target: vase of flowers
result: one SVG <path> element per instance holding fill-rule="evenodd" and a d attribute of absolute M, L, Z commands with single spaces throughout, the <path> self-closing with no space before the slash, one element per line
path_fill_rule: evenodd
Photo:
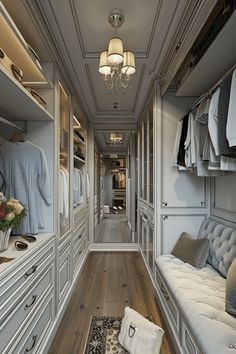
<path fill-rule="evenodd" d="M 11 198 L 7 201 L 6 199 L 2 192 L 0 192 L 0 253 L 8 248 L 9 239 L 11 231 L 13 227 L 18 225 L 24 216 L 26 216 L 26 210 L 24 206 L 17 199 Z"/>

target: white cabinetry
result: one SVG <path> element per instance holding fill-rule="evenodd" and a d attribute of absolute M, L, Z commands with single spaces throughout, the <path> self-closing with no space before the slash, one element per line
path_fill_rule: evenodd
<path fill-rule="evenodd" d="M 16 250 L 14 246 L 14 240 L 24 240 L 18 235 L 12 239 L 8 248 L 1 256 L 15 258 L 11 262 L 1 264 L 0 275 L 0 352 L 9 354 L 30 353 L 46 353 L 65 310 L 78 277 L 82 265 L 88 252 L 88 243 L 87 200 L 84 186 L 84 204 L 73 211 L 72 180 L 73 156 L 73 142 L 75 138 L 73 132 L 72 99 L 69 91 L 65 90 L 56 67 L 52 63 L 42 64 L 50 78 L 44 74 L 17 28 L 1 3 L 0 8 L 0 31 L 4 34 L 0 40 L 0 47 L 8 54 L 14 48 L 11 60 L 18 65 L 25 75 L 24 82 L 39 93 L 46 103 L 46 108 L 36 100 L 33 96 L 13 75 L 0 61 L 0 117 L 5 118 L 0 120 L 0 137 L 8 140 L 9 135 L 19 130 L 25 131 L 27 140 L 41 147 L 45 154 L 48 165 L 52 204 L 42 208 L 45 213 L 45 232 L 36 235 L 36 242 L 28 244 L 27 250 L 21 252 Z M 59 211 L 59 202 L 62 191 L 59 186 L 59 164 L 65 167 L 68 173 L 68 191 L 67 200 L 68 212 L 64 219 Z M 82 140 L 79 144 L 85 149 L 86 145 Z M 7 35 L 14 39 L 6 42 Z M 83 176 L 86 181 L 86 168 Z"/>
<path fill-rule="evenodd" d="M 174 208 L 201 208 L 205 206 L 206 202 L 206 197 L 205 182 L 203 177 L 199 177 L 185 171 L 180 171 L 175 167 L 172 166 L 172 155 L 173 145 L 179 121 L 183 116 L 188 107 L 191 103 L 192 99 L 184 99 L 176 98 L 169 94 L 164 96 L 163 101 L 162 139 L 162 145 L 161 149 L 162 155 L 162 159 L 160 167 L 161 169 L 161 179 L 162 183 L 161 192 L 161 199 L 162 205 Z"/>
<path fill-rule="evenodd" d="M 155 192 L 155 220 L 156 256 L 165 253 L 171 253 L 174 246 L 181 233 L 185 231 L 195 236 L 203 219 L 209 214 L 210 207 L 209 196 L 209 185 L 208 181 L 201 177 L 194 176 L 191 172 L 178 170 L 177 168 L 172 166 L 172 154 L 176 131 L 179 120 L 187 113 L 190 108 L 194 98 L 185 98 L 187 97 L 176 98 L 173 92 L 169 92 L 160 98 L 160 92 L 157 84 L 155 93 L 154 108 L 155 126 L 154 128 L 156 160 L 157 162 L 155 172 L 156 187 Z"/>
<path fill-rule="evenodd" d="M 9 250 L 5 251 L 2 256 L 10 254 L 16 257 L 12 264 L 0 273 L 0 338 L 0 349 L 1 353 L 23 353 L 28 349 L 32 347 L 32 353 L 40 352 L 49 331 L 52 326 L 55 315 L 55 295 L 54 291 L 55 283 L 55 238 L 50 234 L 42 236 L 38 236 L 36 241 L 24 255 L 19 256 L 19 251 L 14 249 L 13 241 L 10 242 Z M 45 312 L 45 316 L 41 315 Z"/>

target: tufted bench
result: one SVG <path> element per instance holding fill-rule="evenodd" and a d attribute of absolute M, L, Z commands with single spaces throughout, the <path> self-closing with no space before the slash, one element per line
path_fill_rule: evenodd
<path fill-rule="evenodd" d="M 163 306 L 175 339 L 178 342 L 179 352 L 190 354 L 236 354 L 236 318 L 225 312 L 225 292 L 227 271 L 236 255 L 236 231 L 232 229 L 209 219 L 203 222 L 199 231 L 199 237 L 208 237 L 210 240 L 210 246 L 207 264 L 204 268 L 198 269 L 190 265 L 171 255 L 163 255 L 156 258 L 156 276 L 157 288 L 162 306 Z"/>

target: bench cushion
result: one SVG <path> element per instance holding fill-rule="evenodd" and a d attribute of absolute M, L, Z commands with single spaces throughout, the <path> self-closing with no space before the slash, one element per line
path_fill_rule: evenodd
<path fill-rule="evenodd" d="M 207 262 L 211 265 L 225 277 L 227 276 L 228 270 L 232 262 L 236 256 L 236 230 L 233 229 L 221 224 L 215 222 L 215 221 L 207 219 L 207 220 L 203 222 L 199 231 L 199 237 L 208 237 L 210 241 L 210 245 L 209 254 L 207 260 Z"/>
<path fill-rule="evenodd" d="M 198 269 L 180 260 L 172 255 L 164 255 L 157 257 L 156 262 L 157 266 L 168 288 L 176 302 L 198 344 L 202 347 L 204 353 L 211 354 L 232 354 L 236 353 L 236 319 L 225 312 L 225 294 L 226 280 L 208 264 L 205 268 Z"/>

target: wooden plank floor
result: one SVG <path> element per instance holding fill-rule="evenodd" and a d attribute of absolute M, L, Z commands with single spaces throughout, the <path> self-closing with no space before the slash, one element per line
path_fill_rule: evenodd
<path fill-rule="evenodd" d="M 85 344 L 90 322 L 92 316 L 122 316 L 124 307 L 128 305 L 144 315 L 152 315 L 154 322 L 161 326 L 166 331 L 158 310 L 156 305 L 154 288 L 150 280 L 141 256 L 138 252 L 91 252 L 88 257 L 63 319 L 57 332 L 48 354 L 83 354 Z M 166 334 L 162 343 L 161 354 L 167 354 L 174 353 Z"/>
<path fill-rule="evenodd" d="M 103 243 L 104 242 L 118 242 L 123 243 L 132 242 L 131 237 L 131 233 L 128 225 L 128 221 L 126 215 L 122 214 L 105 214 L 102 219 L 98 226 L 97 224 L 95 235 L 95 242 Z"/>

